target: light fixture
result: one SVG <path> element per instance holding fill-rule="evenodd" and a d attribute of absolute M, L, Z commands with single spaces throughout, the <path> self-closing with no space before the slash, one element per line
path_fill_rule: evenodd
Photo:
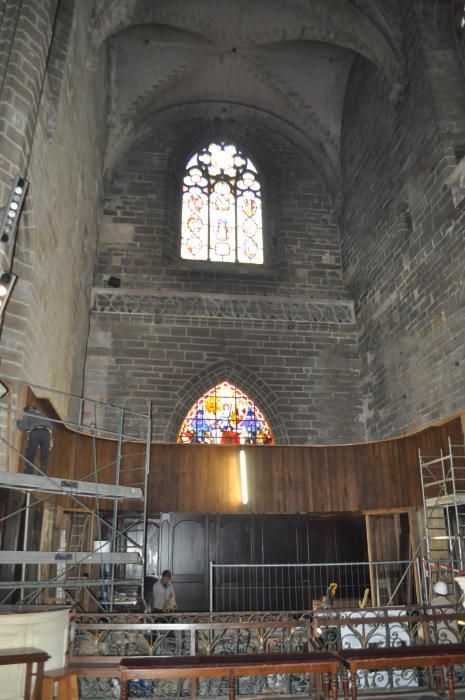
<path fill-rule="evenodd" d="M 9 272 L 0 270 L 0 317 L 2 316 L 12 290 L 17 278 L 16 275 Z"/>
<path fill-rule="evenodd" d="M 8 203 L 4 210 L 0 228 L 0 238 L 1 242 L 5 243 L 9 242 L 15 232 L 24 201 L 25 196 L 27 191 L 28 183 L 25 179 L 18 176 L 15 180 L 11 191 Z"/>
<path fill-rule="evenodd" d="M 242 498 L 242 502 L 244 505 L 248 504 L 249 497 L 248 494 L 247 471 L 245 450 L 240 450 L 239 456 L 240 466 L 241 490 Z"/>

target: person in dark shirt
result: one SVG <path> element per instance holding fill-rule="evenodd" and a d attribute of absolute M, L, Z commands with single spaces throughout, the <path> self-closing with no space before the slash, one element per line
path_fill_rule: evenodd
<path fill-rule="evenodd" d="M 45 473 L 48 465 L 48 459 L 50 451 L 53 446 L 53 438 L 50 421 L 42 412 L 33 405 L 29 405 L 24 408 L 23 415 L 17 422 L 18 429 L 26 432 L 26 449 L 25 453 L 26 463 L 24 473 L 29 474 L 33 473 L 33 465 L 38 450 L 40 447 L 40 470 Z"/>

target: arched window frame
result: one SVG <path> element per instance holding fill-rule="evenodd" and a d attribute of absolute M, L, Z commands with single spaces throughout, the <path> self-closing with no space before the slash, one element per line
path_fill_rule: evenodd
<path fill-rule="evenodd" d="M 180 185 L 178 228 L 178 238 L 179 242 L 178 257 L 183 266 L 191 266 L 204 269 L 222 269 L 226 271 L 238 267 L 247 272 L 261 272 L 266 271 L 269 260 L 270 239 L 269 228 L 269 221 L 271 217 L 267 216 L 269 207 L 267 181 L 258 158 L 250 152 L 250 148 L 244 148 L 233 138 L 223 137 L 225 138 L 212 138 L 202 141 L 200 145 L 192 149 L 184 160 L 178 181 Z M 237 247 L 235 253 L 235 261 L 210 260 L 210 253 L 208 249 L 208 258 L 199 259 L 187 258 L 182 258 L 183 220 L 183 208 L 184 180 L 188 166 L 194 157 L 198 156 L 213 143 L 234 147 L 249 162 L 254 166 L 260 187 L 261 209 L 261 237 L 263 261 L 259 263 L 238 261 Z M 208 232 L 208 241 L 210 235 Z"/>

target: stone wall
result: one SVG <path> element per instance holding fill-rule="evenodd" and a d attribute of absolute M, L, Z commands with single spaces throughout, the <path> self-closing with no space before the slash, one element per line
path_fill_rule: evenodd
<path fill-rule="evenodd" d="M 363 438 L 364 428 L 360 420 L 359 376 L 357 338 L 352 305 L 342 284 L 338 231 L 327 194 L 308 158 L 275 135 L 255 137 L 257 164 L 264 164 L 265 230 L 266 264 L 262 267 L 182 261 L 179 256 L 179 165 L 188 155 L 181 147 L 187 139 L 181 127 L 176 135 L 168 131 L 145 139 L 119 162 L 105 195 L 105 216 L 101 229 L 86 370 L 86 394 L 135 409 L 144 409 L 147 400 L 153 401 L 155 438 L 174 441 L 184 415 L 196 399 L 219 380 L 230 380 L 252 396 L 268 417 L 279 441 L 292 443 L 349 441 Z M 121 278 L 120 290 L 103 287 L 110 274 Z"/>
<path fill-rule="evenodd" d="M 360 332 L 361 367 L 368 438 L 377 439 L 416 429 L 463 409 L 465 405 L 464 285 L 463 205 L 457 195 L 457 159 L 462 155 L 465 131 L 465 80 L 456 50 L 448 14 L 439 12 L 441 3 L 433 4 L 439 15 L 429 17 L 428 6 L 416 3 L 418 14 L 411 10 L 412 3 L 405 3 L 403 22 L 408 62 L 409 83 L 398 104 L 389 103 L 389 87 L 378 72 L 363 59 L 356 60 L 347 90 L 343 125 L 342 156 L 344 179 L 344 206 L 341 222 L 343 263 L 346 282 L 354 297 L 357 322 Z"/>
<path fill-rule="evenodd" d="M 73 18 L 66 14 L 65 30 L 58 22 L 60 44 L 52 62 L 53 74 L 41 75 L 41 103 L 32 131 L 31 152 L 12 168 L 29 179 L 30 186 L 18 236 L 13 270 L 19 277 L 8 307 L 2 332 L 1 373 L 65 391 L 82 391 L 83 367 L 89 320 L 89 304 L 97 237 L 97 224 L 101 215 L 101 180 L 105 134 L 105 82 L 104 69 L 89 69 L 87 61 L 89 53 L 88 27 L 91 2 L 82 2 Z M 54 115 L 54 127 L 50 129 L 50 114 Z M 65 47 L 62 40 L 69 36 L 69 45 Z M 31 28 L 30 36 L 32 41 L 36 35 Z"/>
<path fill-rule="evenodd" d="M 187 84 L 170 74 L 159 86 L 165 97 L 175 84 L 179 87 L 158 113 L 159 102 L 146 98 L 139 122 L 122 98 L 126 74 L 115 61 L 115 38 L 105 47 L 98 39 L 92 0 L 0 1 L 0 192 L 4 200 L 14 174 L 23 173 L 31 183 L 18 237 L 14 269 L 19 278 L 2 327 L 2 373 L 62 389 L 80 391 L 92 304 L 85 387 L 91 396 L 137 408 L 152 399 L 156 413 L 156 436 L 172 440 L 188 404 L 218 379 L 233 379 L 260 403 L 283 442 L 331 442 L 385 437 L 412 430 L 463 409 L 463 265 L 462 222 L 465 210 L 465 78 L 447 0 L 402 2 L 399 26 L 392 29 L 398 53 L 405 49 L 406 86 L 402 94 L 404 61 L 373 62 L 371 53 L 356 57 L 345 96 L 341 144 L 344 204 L 338 223 L 324 182 L 325 150 L 313 150 L 265 110 L 245 109 L 261 79 L 274 83 L 273 73 L 237 73 L 248 86 L 247 96 L 236 94 L 237 110 L 223 104 L 223 63 L 216 65 L 220 90 L 214 99 L 199 93 L 197 106 L 186 97 Z M 203 139 L 223 136 L 248 150 L 263 175 L 265 210 L 265 263 L 264 267 L 184 262 L 179 257 L 181 164 Z M 295 73 L 292 61 L 289 75 L 276 83 L 285 114 L 295 100 L 311 132 L 310 106 L 285 81 Z M 134 45 L 163 51 L 164 44 L 148 30 Z M 331 139 L 331 190 L 336 189 L 338 140 Z M 103 156 L 106 142 L 107 180 L 101 219 Z M 106 285 L 110 274 L 121 279 L 121 288 L 112 292 Z M 117 111 L 120 119 L 116 141 L 107 138 L 106 127 L 114 131 Z M 398 13 L 385 12 L 383 22 L 394 23 Z M 12 252 L 0 246 L 2 266 Z M 320 76 L 322 82 L 334 73 L 327 66 Z M 350 58 L 338 53 L 341 65 Z"/>

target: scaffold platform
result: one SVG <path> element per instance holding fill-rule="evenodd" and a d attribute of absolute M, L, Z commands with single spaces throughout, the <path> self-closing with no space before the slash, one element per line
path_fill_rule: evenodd
<path fill-rule="evenodd" d="M 132 564 L 137 565 L 141 564 L 141 555 L 137 552 L 76 552 L 62 551 L 56 552 L 32 551 L 0 550 L 0 564 L 15 564 L 60 565 L 72 565 L 87 564 L 85 565 Z"/>
<path fill-rule="evenodd" d="M 21 589 L 33 589 L 42 590 L 46 588 L 60 588 L 73 589 L 88 588 L 100 586 L 110 587 L 112 585 L 138 586 L 138 580 L 118 579 L 98 578 L 93 579 L 89 578 L 63 577 L 55 580 L 45 581 L 0 581 L 0 590 Z"/>
<path fill-rule="evenodd" d="M 0 471 L 0 486 L 23 491 L 38 491 L 47 493 L 115 500 L 143 500 L 143 493 L 141 488 L 85 481 L 78 481 L 53 477 L 11 472 Z"/>

